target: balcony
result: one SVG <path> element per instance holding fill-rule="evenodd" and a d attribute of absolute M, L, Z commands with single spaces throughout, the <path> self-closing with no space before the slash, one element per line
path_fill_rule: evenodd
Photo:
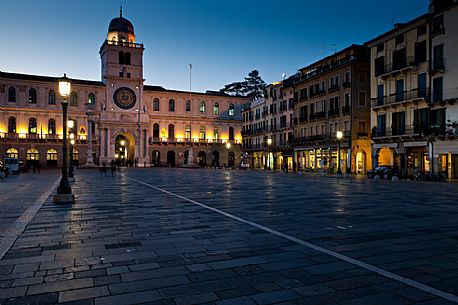
<path fill-rule="evenodd" d="M 376 76 L 386 77 L 408 70 L 412 69 L 419 65 L 416 61 L 414 56 L 410 56 L 412 57 L 405 57 L 401 58 L 395 62 L 391 63 L 393 64 L 386 65 L 383 67 L 378 67 L 376 70 Z"/>
<path fill-rule="evenodd" d="M 329 89 L 328 90 L 329 93 L 335 92 L 339 90 L 340 88 L 340 86 L 338 85 L 331 85 Z"/>
<path fill-rule="evenodd" d="M 306 116 L 302 116 L 300 117 L 299 118 L 299 123 L 303 123 L 308 122 L 308 117 Z"/>
<path fill-rule="evenodd" d="M 45 134 L 23 133 L 0 133 L 0 140 L 3 141 L 36 142 L 55 142 L 62 141 L 63 135 L 61 134 Z M 86 143 L 87 135 L 79 135 L 75 139 L 77 143 L 81 144 Z M 92 141 L 93 143 L 97 143 L 97 138 L 93 136 Z"/>
<path fill-rule="evenodd" d="M 445 125 L 435 125 L 419 127 L 417 126 L 410 126 L 406 128 L 405 127 L 393 128 L 388 128 L 380 130 L 376 128 L 373 129 L 371 136 L 375 139 L 379 138 L 407 137 L 424 138 L 432 136 L 438 136 L 438 137 L 446 135 L 446 130 Z"/>
<path fill-rule="evenodd" d="M 351 87 L 351 82 L 349 81 L 344 81 L 346 82 L 343 82 L 342 86 L 345 90 L 346 89 Z"/>
<path fill-rule="evenodd" d="M 318 142 L 331 142 L 335 143 L 337 140 L 336 133 L 327 133 L 329 134 L 324 134 L 309 136 L 299 138 L 294 141 L 296 145 L 313 144 L 311 143 Z M 349 131 L 344 131 L 343 134 L 343 140 L 351 138 L 351 132 Z"/>
<path fill-rule="evenodd" d="M 445 70 L 445 61 L 444 57 L 436 57 L 438 58 L 434 58 L 433 63 L 433 72 L 444 72 Z"/>
<path fill-rule="evenodd" d="M 343 106 L 342 109 L 342 115 L 347 115 L 351 114 L 351 109 L 350 105 L 345 105 L 347 106 Z"/>
<path fill-rule="evenodd" d="M 397 93 L 386 96 L 374 98 L 371 99 L 371 105 L 373 109 L 381 108 L 385 106 L 409 102 L 416 100 L 422 99 L 429 102 L 429 88 L 422 88 L 420 89 L 415 89 L 410 91 L 406 91 L 402 93 Z"/>
<path fill-rule="evenodd" d="M 111 45 L 127 47 L 133 48 L 142 49 L 144 48 L 143 44 L 129 42 L 123 41 L 109 40 L 105 40 L 101 48 L 102 48 L 106 45 Z"/>
<path fill-rule="evenodd" d="M 309 121 L 317 120 L 322 119 L 326 118 L 325 117 L 325 112 L 323 111 L 319 112 L 317 112 L 310 114 L 309 119 Z"/>
<path fill-rule="evenodd" d="M 150 145 L 155 144 L 165 144 L 165 145 L 169 144 L 196 145 L 222 145 L 228 143 L 228 142 L 235 145 L 240 144 L 241 146 L 242 142 L 241 140 L 214 139 L 210 139 L 188 138 L 178 138 L 156 137 L 150 137 L 149 139 L 149 143 Z"/>
<path fill-rule="evenodd" d="M 337 107 L 336 109 L 332 109 L 328 111 L 328 117 L 335 117 L 339 116 L 339 110 Z"/>

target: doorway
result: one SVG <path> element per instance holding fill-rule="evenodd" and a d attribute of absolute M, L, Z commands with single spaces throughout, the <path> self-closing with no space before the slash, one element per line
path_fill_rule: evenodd
<path fill-rule="evenodd" d="M 121 134 L 116 137 L 115 142 L 115 156 L 116 162 L 118 166 L 133 166 L 134 162 L 135 154 L 135 142 L 133 138 L 127 134 Z"/>
<path fill-rule="evenodd" d="M 173 151 L 168 151 L 167 154 L 167 165 L 170 167 L 175 167 L 175 152 Z"/>

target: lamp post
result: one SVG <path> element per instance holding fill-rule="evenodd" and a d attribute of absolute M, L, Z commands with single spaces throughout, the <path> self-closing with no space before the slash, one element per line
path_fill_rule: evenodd
<path fill-rule="evenodd" d="M 70 142 L 69 149 L 69 165 L 68 178 L 74 178 L 74 168 L 73 151 L 73 147 L 75 143 L 75 131 L 74 133 L 75 122 L 73 119 L 69 119 L 67 123 L 67 126 L 69 130 L 69 144 Z"/>
<path fill-rule="evenodd" d="M 268 148 L 267 163 L 268 164 L 267 167 L 270 171 L 270 147 L 272 143 L 272 139 L 270 138 L 268 138 L 267 141 Z"/>
<path fill-rule="evenodd" d="M 231 147 L 231 143 L 229 142 L 227 142 L 226 145 L 226 147 L 228 151 L 228 164 L 227 164 L 229 168 L 229 152 L 231 151 L 229 151 Z"/>
<path fill-rule="evenodd" d="M 338 150 L 337 161 L 338 165 L 337 174 L 339 176 L 343 175 L 342 174 L 340 163 L 340 142 L 343 137 L 343 132 L 341 131 L 337 131 L 336 134 L 338 145 Z"/>
<path fill-rule="evenodd" d="M 63 160 L 62 171 L 62 175 L 59 186 L 57 190 L 57 195 L 54 196 L 54 203 L 74 202 L 74 196 L 71 191 L 71 188 L 68 181 L 67 172 L 67 113 L 68 103 L 67 98 L 70 94 L 71 88 L 71 84 L 69 80 L 65 73 L 63 78 L 59 80 L 59 92 L 63 99 L 61 103 L 63 112 L 63 135 L 62 152 Z"/>
<path fill-rule="evenodd" d="M 94 105 L 91 103 L 87 103 L 86 106 L 86 114 L 88 117 L 88 131 L 87 135 L 88 135 L 87 141 L 88 145 L 86 163 L 85 167 L 94 167 L 93 153 L 92 144 L 92 129 L 95 128 L 91 125 L 93 124 L 92 117 L 94 114 Z"/>

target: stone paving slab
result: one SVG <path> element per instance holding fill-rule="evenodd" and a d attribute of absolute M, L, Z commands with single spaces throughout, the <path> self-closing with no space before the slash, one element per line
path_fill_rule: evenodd
<path fill-rule="evenodd" d="M 78 199 L 74 205 L 55 205 L 48 199 L 12 247 L 0 261 L 0 304 L 285 304 L 454 304 L 447 300 L 342 260 L 225 216 L 182 199 L 135 182 L 126 177 L 132 177 L 209 206 L 385 269 L 450 293 L 456 293 L 458 270 L 457 224 L 455 220 L 458 212 L 455 201 L 458 186 L 453 184 L 436 184 L 357 180 L 339 180 L 322 177 L 243 171 L 159 169 L 129 169 L 114 178 L 101 178 L 98 172 L 80 171 L 72 188 Z"/>

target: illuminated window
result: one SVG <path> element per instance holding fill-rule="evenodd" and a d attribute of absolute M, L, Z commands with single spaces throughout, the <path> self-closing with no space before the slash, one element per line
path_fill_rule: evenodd
<path fill-rule="evenodd" d="M 200 136 L 199 138 L 204 140 L 206 137 L 206 130 L 205 126 L 201 126 L 200 129 Z"/>
<path fill-rule="evenodd" d="M 27 150 L 26 155 L 26 159 L 29 160 L 39 160 L 39 151 L 35 148 L 31 148 Z"/>
<path fill-rule="evenodd" d="M 228 113 L 229 115 L 230 116 L 234 116 L 234 104 L 230 104 Z"/>
<path fill-rule="evenodd" d="M 214 105 L 213 112 L 214 115 L 219 115 L 219 104 L 217 101 Z"/>
<path fill-rule="evenodd" d="M 36 134 L 37 132 L 37 122 L 35 118 L 30 118 L 29 121 L 29 134 Z"/>
<path fill-rule="evenodd" d="M 49 119 L 48 124 L 48 134 L 53 135 L 57 134 L 56 133 L 56 124 L 55 119 Z"/>
<path fill-rule="evenodd" d="M 9 148 L 6 152 L 7 157 L 10 158 L 18 158 L 18 150 L 14 148 Z"/>
<path fill-rule="evenodd" d="M 51 105 L 55 105 L 56 103 L 56 95 L 54 90 L 50 90 L 48 94 L 48 104 Z"/>
<path fill-rule="evenodd" d="M 88 105 L 93 107 L 94 105 L 95 107 L 96 102 L 96 98 L 95 94 L 91 92 L 90 94 L 89 92 L 88 99 Z"/>
<path fill-rule="evenodd" d="M 219 138 L 219 133 L 218 128 L 214 128 L 213 136 L 214 140 L 218 140 Z"/>
<path fill-rule="evenodd" d="M 199 106 L 200 113 L 204 114 L 205 112 L 205 102 L 203 101 L 200 102 L 200 108 Z"/>
<path fill-rule="evenodd" d="M 191 140 L 191 125 L 189 124 L 188 123 L 185 127 L 185 138 L 189 140 L 190 138 Z"/>
<path fill-rule="evenodd" d="M 171 139 L 175 137 L 174 134 L 174 126 L 173 124 L 169 124 L 168 129 L 168 138 Z"/>
<path fill-rule="evenodd" d="M 32 88 L 30 89 L 29 90 L 29 97 L 28 99 L 29 103 L 34 104 L 36 104 L 37 100 L 37 96 L 36 89 Z"/>
<path fill-rule="evenodd" d="M 14 134 L 15 132 L 16 134 L 16 118 L 14 117 L 10 117 L 8 121 L 8 133 Z"/>
<path fill-rule="evenodd" d="M 57 161 L 58 155 L 58 154 L 57 150 L 53 149 L 49 149 L 47 152 L 46 157 L 48 161 Z"/>

